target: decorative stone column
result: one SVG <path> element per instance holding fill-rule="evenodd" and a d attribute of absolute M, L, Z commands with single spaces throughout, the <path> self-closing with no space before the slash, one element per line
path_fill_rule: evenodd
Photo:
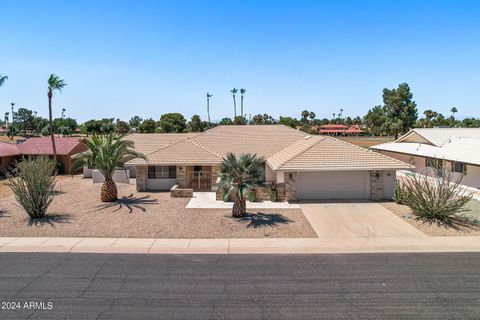
<path fill-rule="evenodd" d="M 296 190 L 296 185 L 297 173 L 295 172 L 286 172 L 285 175 L 285 201 L 289 202 L 293 202 L 297 201 Z"/>
<path fill-rule="evenodd" d="M 179 187 L 180 188 L 186 188 L 186 177 L 187 167 L 185 166 L 177 166 L 176 169 L 176 174 L 177 184 Z"/>
<path fill-rule="evenodd" d="M 147 186 L 148 170 L 148 166 L 137 166 L 136 169 L 136 190 L 141 192 L 142 191 L 147 191 Z"/>
<path fill-rule="evenodd" d="M 211 184 L 213 188 L 216 184 L 218 176 L 220 172 L 220 167 L 215 165 L 211 167 Z"/>
<path fill-rule="evenodd" d="M 384 199 L 384 186 L 383 175 L 381 171 L 370 171 L 370 200 L 375 201 L 380 201 Z"/>

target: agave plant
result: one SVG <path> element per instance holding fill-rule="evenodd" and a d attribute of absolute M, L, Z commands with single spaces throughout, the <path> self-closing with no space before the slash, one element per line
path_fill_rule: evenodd
<path fill-rule="evenodd" d="M 134 145 L 133 141 L 125 140 L 123 135 L 116 137 L 112 133 L 105 136 L 93 135 L 86 143 L 88 151 L 80 154 L 75 157 L 72 165 L 71 172 L 75 172 L 82 167 L 87 165 L 100 171 L 104 175 L 105 179 L 101 189 L 101 202 L 111 202 L 117 200 L 118 196 L 118 192 L 117 187 L 113 179 L 114 172 L 118 169 L 125 170 L 125 163 L 134 158 L 146 158 L 143 154 L 137 152 L 133 149 Z"/>
<path fill-rule="evenodd" d="M 264 159 L 258 157 L 254 154 L 242 154 L 237 156 L 231 153 L 230 153 L 223 160 L 220 173 L 221 181 L 219 187 L 224 190 L 226 197 L 230 197 L 235 191 L 238 195 L 234 200 L 234 204 L 232 212 L 232 217 L 243 217 L 246 213 L 246 200 L 245 198 L 248 191 L 253 189 L 255 185 L 261 182 L 264 176 L 264 170 L 263 165 Z"/>

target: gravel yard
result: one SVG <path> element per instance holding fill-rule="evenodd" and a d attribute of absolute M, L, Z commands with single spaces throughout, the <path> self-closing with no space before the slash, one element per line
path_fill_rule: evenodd
<path fill-rule="evenodd" d="M 480 225 L 473 223 L 469 225 L 457 225 L 455 227 L 449 227 L 432 223 L 424 222 L 416 220 L 412 215 L 411 209 L 407 206 L 398 204 L 394 202 L 385 202 L 380 204 L 401 218 L 427 235 L 432 236 L 480 236 Z M 480 221 L 480 202 L 477 200 L 471 200 L 467 205 L 467 207 L 470 211 L 460 214 L 472 221 L 476 220 Z"/>
<path fill-rule="evenodd" d="M 136 193 L 134 185 L 118 184 L 119 198 L 126 197 L 117 204 L 104 204 L 100 202 L 100 184 L 92 184 L 92 180 L 75 177 L 59 177 L 61 192 L 49 209 L 48 217 L 39 223 L 30 225 L 27 216 L 10 195 L 0 198 L 0 236 L 33 236 L 68 237 L 125 237 L 148 238 L 260 238 L 264 237 L 279 238 L 316 238 L 317 236 L 300 209 L 249 210 L 252 215 L 240 221 L 231 217 L 231 209 L 185 209 L 189 199 L 171 198 L 169 193 Z M 265 215 L 256 215 L 261 212 Z"/>

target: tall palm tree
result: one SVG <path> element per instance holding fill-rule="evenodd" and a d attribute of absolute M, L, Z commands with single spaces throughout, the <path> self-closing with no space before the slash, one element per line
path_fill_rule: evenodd
<path fill-rule="evenodd" d="M 118 196 L 118 192 L 117 187 L 113 179 L 114 172 L 118 169 L 125 169 L 125 163 L 130 160 L 136 158 L 146 159 L 144 155 L 135 151 L 133 141 L 123 139 L 125 135 L 120 136 L 117 138 L 111 133 L 105 136 L 98 136 L 94 134 L 90 139 L 85 142 L 88 149 L 88 151 L 81 153 L 74 157 L 74 161 L 71 170 L 71 174 L 77 171 L 82 167 L 86 165 L 96 169 L 102 173 L 105 179 L 101 189 L 101 202 L 111 202 L 117 200 Z"/>
<path fill-rule="evenodd" d="M 459 110 L 455 107 L 452 107 L 450 111 L 452 112 L 452 118 L 456 117 L 455 116 L 455 113 L 459 112 L 457 111 Z"/>
<path fill-rule="evenodd" d="M 8 79 L 8 76 L 4 76 L 0 74 L 0 87 L 3 86 L 4 82 Z"/>
<path fill-rule="evenodd" d="M 226 198 L 236 192 L 237 194 L 233 204 L 232 217 L 243 217 L 246 213 L 246 205 L 245 196 L 248 190 L 252 190 L 254 186 L 262 181 L 264 177 L 264 172 L 263 165 L 264 159 L 258 157 L 254 154 L 242 154 L 237 156 L 229 152 L 221 164 L 221 171 L 219 175 L 221 177 L 221 181 L 219 187 L 225 191 Z"/>
<path fill-rule="evenodd" d="M 5 112 L 4 116 L 4 120 L 6 124 L 7 128 L 8 127 L 9 121 L 9 112 Z"/>
<path fill-rule="evenodd" d="M 342 116 L 344 109 L 340 108 L 339 118 L 342 118 Z"/>
<path fill-rule="evenodd" d="M 63 79 L 60 79 L 57 75 L 53 74 L 51 74 L 48 80 L 48 90 L 49 114 L 49 126 L 51 139 L 54 158 L 56 160 L 57 156 L 56 155 L 56 148 L 54 134 L 52 114 L 52 102 L 53 92 L 58 90 L 61 94 L 63 88 L 67 85 L 66 84 Z"/>
<path fill-rule="evenodd" d="M 333 113 L 333 119 L 336 119 L 336 115 L 337 114 Z"/>
<path fill-rule="evenodd" d="M 234 106 L 234 121 L 237 116 L 236 109 L 236 94 L 238 91 L 238 89 L 234 88 L 230 91 L 232 93 Z"/>
<path fill-rule="evenodd" d="M 14 110 L 15 103 L 13 102 L 11 102 L 12 119 L 12 120 L 11 124 L 12 122 L 12 126 L 13 125 L 15 121 L 15 117 L 14 119 L 15 115 Z"/>
<path fill-rule="evenodd" d="M 240 89 L 241 99 L 241 116 L 244 117 L 244 96 L 246 92 L 246 89 L 242 88 Z M 243 124 L 245 124 L 245 120 L 246 119 L 242 118 L 243 120 Z"/>
<path fill-rule="evenodd" d="M 209 103 L 210 99 L 213 95 L 208 92 L 207 93 L 207 110 L 208 120 L 209 126 L 211 125 L 210 114 L 210 110 Z"/>

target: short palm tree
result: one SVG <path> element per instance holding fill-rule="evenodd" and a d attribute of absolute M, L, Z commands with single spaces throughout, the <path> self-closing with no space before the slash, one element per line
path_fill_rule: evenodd
<path fill-rule="evenodd" d="M 101 189 L 101 202 L 111 202 L 117 200 L 118 196 L 118 190 L 113 178 L 115 170 L 120 169 L 125 170 L 125 163 L 130 160 L 136 158 L 146 159 L 144 155 L 137 152 L 133 149 L 134 145 L 133 141 L 123 139 L 125 135 L 115 137 L 112 133 L 105 136 L 93 135 L 86 143 L 88 151 L 77 155 L 74 159 L 71 170 L 72 173 L 78 171 L 82 166 L 88 165 L 100 171 L 104 175 L 105 179 Z"/>
<path fill-rule="evenodd" d="M 3 86 L 4 82 L 8 79 L 8 76 L 4 76 L 0 74 L 0 87 Z"/>
<path fill-rule="evenodd" d="M 234 203 L 232 213 L 232 217 L 243 217 L 246 213 L 246 202 L 245 197 L 247 192 L 253 189 L 255 185 L 263 181 L 264 177 L 264 166 L 263 168 L 264 159 L 258 157 L 254 154 L 242 154 L 237 156 L 231 153 L 229 153 L 222 161 L 220 174 L 221 180 L 219 188 L 225 191 L 225 196 L 230 197 L 233 193 L 237 193 Z"/>
<path fill-rule="evenodd" d="M 63 79 L 60 79 L 57 75 L 53 74 L 51 74 L 48 80 L 48 90 L 49 112 L 49 123 L 50 133 L 54 158 L 56 161 L 56 148 L 54 134 L 53 126 L 52 113 L 52 102 L 53 92 L 56 91 L 62 92 L 62 90 L 66 85 L 66 84 Z"/>

